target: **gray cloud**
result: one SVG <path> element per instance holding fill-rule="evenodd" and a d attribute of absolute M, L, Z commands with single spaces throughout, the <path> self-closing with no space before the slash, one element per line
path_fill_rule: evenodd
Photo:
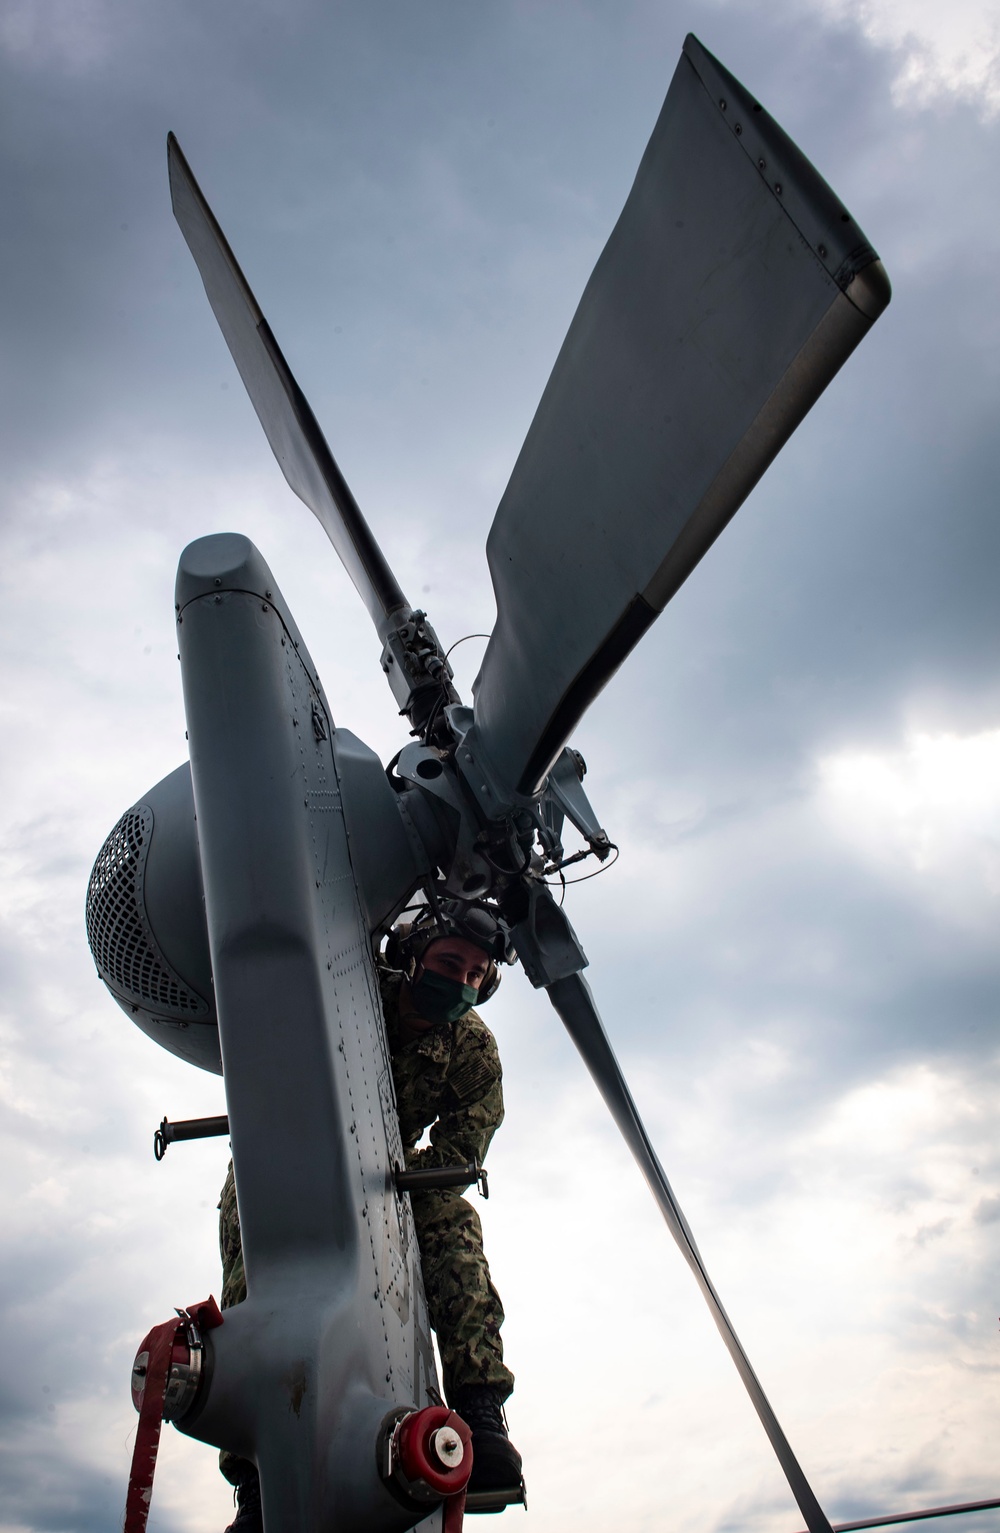
<path fill-rule="evenodd" d="M 0 1453 L 0 1474 L 4 1487 L 4 1515 L 10 1526 L 25 1526 L 42 1533 L 97 1533 L 101 1530 L 120 1525 L 123 1505 L 121 1489 L 109 1474 L 100 1474 L 84 1461 L 54 1462 L 51 1452 L 39 1447 L 36 1441 L 11 1440 L 8 1436 Z M 162 1533 L 179 1532 L 182 1525 L 173 1519 L 157 1517 Z"/>

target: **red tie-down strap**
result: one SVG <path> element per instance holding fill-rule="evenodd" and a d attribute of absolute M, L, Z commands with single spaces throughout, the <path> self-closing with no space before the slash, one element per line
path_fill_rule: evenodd
<path fill-rule="evenodd" d="M 462 1533 L 466 1500 L 466 1491 L 464 1490 L 447 1498 L 444 1503 L 444 1512 L 442 1528 L 442 1533 Z"/>
<path fill-rule="evenodd" d="M 201 1333 L 223 1323 L 223 1316 L 212 1296 L 207 1300 L 177 1313 L 177 1317 L 153 1328 L 142 1341 L 133 1366 L 132 1398 L 139 1415 L 126 1500 L 123 1533 L 146 1533 L 161 1428 L 165 1415 L 166 1396 L 172 1368 L 190 1378 L 193 1351 L 201 1347 Z"/>

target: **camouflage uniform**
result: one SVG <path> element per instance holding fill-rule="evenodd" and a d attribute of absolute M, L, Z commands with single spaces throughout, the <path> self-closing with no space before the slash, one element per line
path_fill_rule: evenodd
<path fill-rule="evenodd" d="M 500 1059 L 493 1034 L 473 1009 L 455 1023 L 441 1023 L 414 1038 L 404 1030 L 400 1017 L 401 976 L 380 968 L 380 983 L 406 1164 L 409 1168 L 454 1165 L 475 1159 L 482 1165 L 491 1141 L 504 1116 Z M 514 1377 L 504 1363 L 500 1331 L 505 1314 L 489 1274 L 478 1213 L 456 1190 L 414 1192 L 411 1197 L 430 1321 L 437 1335 L 447 1399 L 453 1399 L 455 1390 L 469 1384 L 490 1385 L 505 1399 L 513 1389 Z M 429 1145 L 416 1150 L 417 1141 L 429 1126 Z"/>
<path fill-rule="evenodd" d="M 455 1023 L 440 1023 L 413 1038 L 400 1021 L 400 996 L 404 977 L 379 965 L 379 977 L 405 1158 L 407 1167 L 456 1165 L 475 1159 L 482 1165 L 491 1140 L 504 1115 L 499 1054 L 493 1034 L 474 1010 Z M 455 1190 L 416 1191 L 411 1198 L 429 1314 L 441 1354 L 446 1398 L 466 1384 L 492 1385 L 506 1399 L 513 1387 L 513 1375 L 504 1364 L 500 1330 L 505 1315 L 485 1258 L 480 1220 L 474 1208 Z M 231 1162 L 220 1202 L 220 1244 L 223 1266 L 222 1309 L 239 1303 L 247 1296 L 233 1169 Z M 219 1460 L 224 1475 L 235 1483 L 240 1478 L 241 1462 L 224 1451 Z M 430 1126 L 429 1145 L 417 1150 L 417 1141 Z"/>

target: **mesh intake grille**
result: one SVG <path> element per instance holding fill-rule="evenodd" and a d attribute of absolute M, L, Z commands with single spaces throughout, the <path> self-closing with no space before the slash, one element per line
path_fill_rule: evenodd
<path fill-rule="evenodd" d="M 98 855 L 90 878 L 86 906 L 86 923 L 89 946 L 103 980 L 138 1006 L 180 1017 L 206 1015 L 208 1005 L 174 973 L 159 950 L 145 915 L 143 896 L 143 879 L 154 815 L 147 804 L 128 809 L 111 832 Z"/>

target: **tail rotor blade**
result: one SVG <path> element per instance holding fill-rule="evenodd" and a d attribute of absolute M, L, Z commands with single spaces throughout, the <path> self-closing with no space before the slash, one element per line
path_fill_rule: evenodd
<path fill-rule="evenodd" d="M 714 1288 L 689 1227 L 649 1139 L 602 1024 L 588 984 L 581 974 L 574 974 L 546 986 L 549 997 L 586 1064 L 645 1179 L 676 1242 L 693 1273 L 771 1443 L 810 1533 L 831 1533 L 830 1525 L 798 1462 Z"/>
<path fill-rule="evenodd" d="M 200 189 L 173 133 L 168 135 L 168 163 L 173 212 L 198 267 L 210 303 L 272 449 L 288 483 L 320 521 L 369 611 L 382 639 L 395 625 L 391 617 L 409 609 L 407 601 L 371 532 L 327 444 L 310 407 L 289 368 L 220 227 Z"/>
<path fill-rule="evenodd" d="M 690 35 L 625 208 L 590 278 L 496 515 L 487 548 L 499 617 L 475 687 L 475 716 L 481 744 L 498 780 L 523 794 L 534 794 L 581 715 L 710 546 L 889 299 L 889 284 L 875 252 L 834 193 L 773 119 L 721 65 Z"/>

